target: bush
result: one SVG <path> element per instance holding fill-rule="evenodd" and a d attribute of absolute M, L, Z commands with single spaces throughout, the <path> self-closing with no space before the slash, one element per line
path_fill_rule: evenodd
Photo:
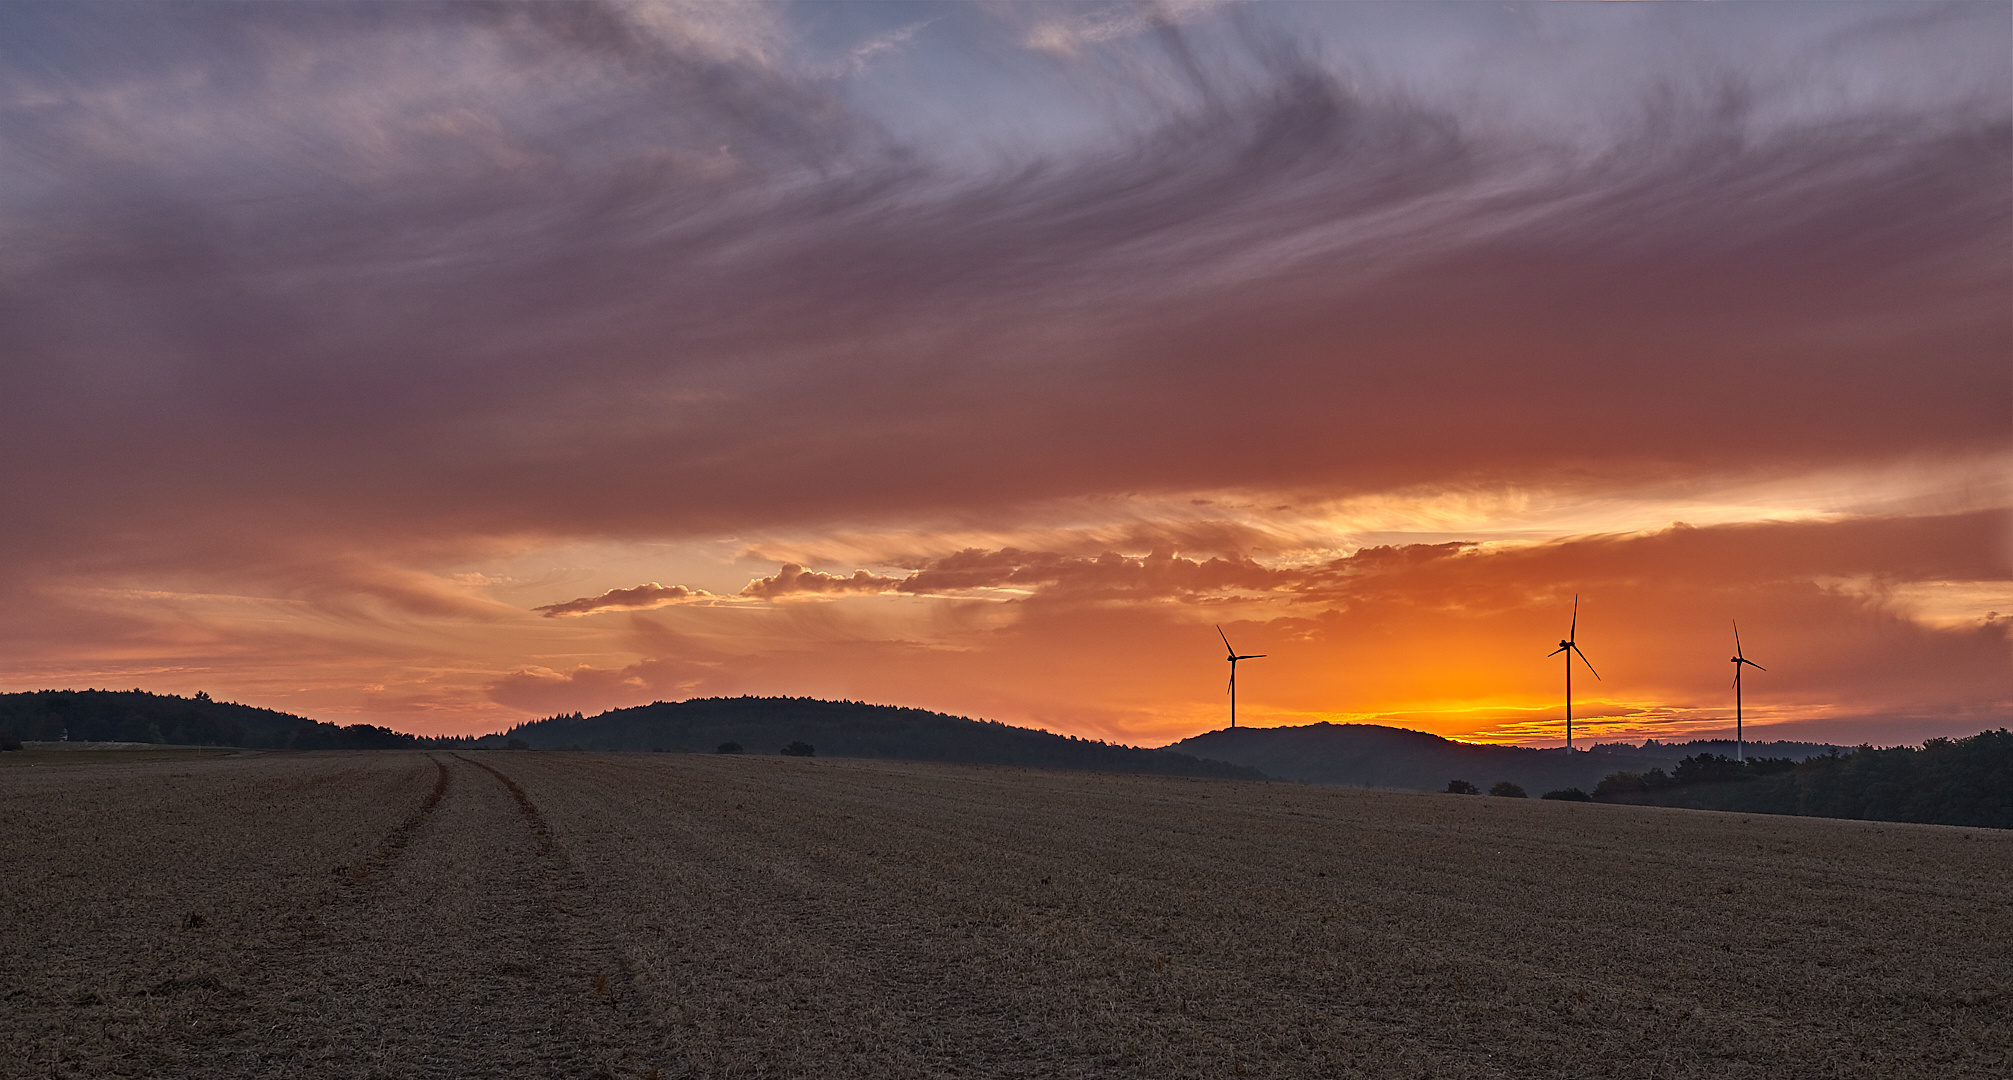
<path fill-rule="evenodd" d="M 739 754 L 744 752 L 744 747 L 737 742 L 731 740 L 720 744 L 716 749 L 716 753 L 723 754 Z"/>
<path fill-rule="evenodd" d="M 23 749 L 22 742 L 13 731 L 0 729 L 0 752 L 9 751 L 19 751 Z"/>
<path fill-rule="evenodd" d="M 781 755 L 809 757 L 814 755 L 814 748 L 811 744 L 801 741 L 793 741 L 780 750 Z"/>
<path fill-rule="evenodd" d="M 1542 795 L 1540 799 L 1563 801 L 1592 802 L 1592 796 L 1577 787 L 1546 792 Z"/>
<path fill-rule="evenodd" d="M 508 750 L 529 750 L 530 746 L 528 742 L 520 738 L 510 738 L 504 747 Z"/>
<path fill-rule="evenodd" d="M 1490 788 L 1489 793 L 1492 796 L 1516 798 L 1528 798 L 1527 792 L 1519 786 L 1507 780 L 1498 782 Z"/>
<path fill-rule="evenodd" d="M 1480 790 L 1474 784 L 1462 779 L 1450 780 L 1445 790 L 1446 793 L 1469 795 L 1480 794 Z"/>

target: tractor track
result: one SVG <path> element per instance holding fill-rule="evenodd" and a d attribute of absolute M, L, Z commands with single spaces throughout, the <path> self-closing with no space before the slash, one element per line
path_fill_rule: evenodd
<path fill-rule="evenodd" d="M 252 938 L 220 935 L 217 926 L 183 929 L 194 962 L 147 975 L 134 1004 L 108 1000 L 113 1023 L 96 1047 L 73 1045 L 36 1075 L 70 1077 L 120 1075 L 397 1080 L 412 1077 L 662 1078 L 670 1075 L 667 1029 L 653 1021 L 646 995 L 636 990 L 633 963 L 616 947 L 579 871 L 527 790 L 504 771 L 459 754 L 429 755 L 433 783 L 401 819 L 304 892 L 249 897 L 263 930 Z M 113 1039 L 120 1013 L 127 1015 L 131 1035 Z"/>
<path fill-rule="evenodd" d="M 435 783 L 418 805 L 401 823 L 388 832 L 370 854 L 354 863 L 333 868 L 332 874 L 347 876 L 350 885 L 356 887 L 349 891 L 346 898 L 354 900 L 362 899 L 373 882 L 380 880 L 396 865 L 418 832 L 425 826 L 448 792 L 451 772 L 443 761 L 432 755 L 427 755 L 437 771 Z"/>
<path fill-rule="evenodd" d="M 540 902 L 548 917 L 582 932 L 576 944 L 591 971 L 586 980 L 592 996 L 621 1018 L 634 1034 L 643 1034 L 638 1043 L 662 1046 L 661 1026 L 650 1013 L 647 996 L 638 984 L 636 960 L 615 943 L 619 938 L 601 925 L 602 914 L 591 897 L 586 873 L 558 842 L 547 819 L 525 788 L 503 770 L 456 753 L 455 759 L 491 775 L 510 796 L 536 850 L 542 884 Z M 642 1075 L 663 1076 L 662 1070 L 654 1066 Z"/>
<path fill-rule="evenodd" d="M 504 786 L 515 802 L 537 844 L 540 856 L 551 856 L 556 852 L 551 830 L 539 809 L 522 787 L 513 779 L 501 771 L 487 764 L 471 760 L 459 754 L 453 754 L 454 758 L 488 773 Z M 562 863 L 565 859 L 563 853 L 556 856 Z"/>

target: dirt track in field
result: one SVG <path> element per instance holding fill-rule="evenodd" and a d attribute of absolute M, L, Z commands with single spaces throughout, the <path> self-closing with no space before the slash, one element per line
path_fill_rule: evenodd
<path fill-rule="evenodd" d="M 775 1076 L 1957 1077 L 2013 1075 L 2013 834 L 2001 832 L 1242 783 L 869 762 L 673 755 L 475 752 L 266 755 L 198 762 L 7 770 L 0 785 L 0 1076 Z"/>

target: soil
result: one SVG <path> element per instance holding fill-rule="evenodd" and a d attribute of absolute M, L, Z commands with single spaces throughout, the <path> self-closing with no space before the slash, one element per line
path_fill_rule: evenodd
<path fill-rule="evenodd" d="M 1963 1077 L 2013 1074 L 2013 834 L 1996 831 L 1242 782 L 766 756 L 374 751 L 5 770 L 0 785 L 0 1076 L 1179 1077 Z"/>

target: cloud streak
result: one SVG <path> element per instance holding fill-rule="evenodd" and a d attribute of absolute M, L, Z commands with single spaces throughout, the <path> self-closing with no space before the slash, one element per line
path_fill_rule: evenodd
<path fill-rule="evenodd" d="M 532 609 L 550 617 L 576 616 L 601 611 L 623 611 L 646 610 L 694 600 L 710 599 L 712 594 L 678 585 L 667 587 L 651 582 L 626 589 L 614 589 L 592 597 L 585 597 L 561 603 L 538 606 Z"/>

